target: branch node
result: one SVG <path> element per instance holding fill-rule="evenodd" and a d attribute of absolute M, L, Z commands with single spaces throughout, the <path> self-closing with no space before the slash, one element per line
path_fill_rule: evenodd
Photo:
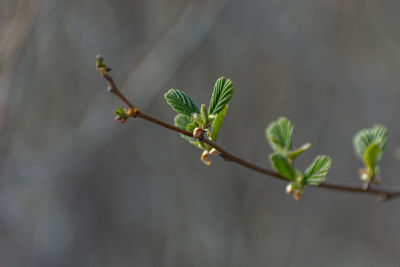
<path fill-rule="evenodd" d="M 113 87 L 109 86 L 108 85 L 107 91 L 111 93 L 113 93 L 115 91 Z"/>
<path fill-rule="evenodd" d="M 193 138 L 198 140 L 201 141 L 204 139 L 204 130 L 200 127 L 198 127 L 194 129 L 193 132 Z"/>

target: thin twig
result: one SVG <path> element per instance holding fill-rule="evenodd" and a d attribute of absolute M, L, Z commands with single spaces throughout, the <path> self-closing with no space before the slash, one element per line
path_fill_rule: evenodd
<path fill-rule="evenodd" d="M 361 185 L 354 185 L 336 182 L 324 182 L 315 187 L 337 191 L 378 195 L 382 197 L 382 200 L 388 200 L 396 197 L 400 197 L 400 189 L 388 188 L 384 188 L 380 186 L 370 186 L 366 188 Z M 106 73 L 101 73 L 104 78 L 107 82 L 109 87 L 109 91 L 113 93 L 125 103 L 130 108 L 129 114 L 133 117 L 138 117 L 163 127 L 190 137 L 193 137 L 193 133 L 157 119 L 140 111 L 129 101 L 126 98 L 117 87 L 111 76 Z M 205 137 L 202 141 L 219 151 L 221 157 L 228 161 L 231 161 L 252 170 L 284 181 L 289 181 L 288 179 L 273 171 L 241 158 L 228 151 L 216 143 L 206 138 Z"/>

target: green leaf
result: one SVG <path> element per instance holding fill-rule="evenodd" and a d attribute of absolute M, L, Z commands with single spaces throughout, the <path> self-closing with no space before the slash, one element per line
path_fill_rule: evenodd
<path fill-rule="evenodd" d="M 318 185 L 322 182 L 326 180 L 326 177 L 331 166 L 331 158 L 327 156 L 317 156 L 312 165 L 305 171 L 304 176 L 305 182 L 310 185 Z"/>
<path fill-rule="evenodd" d="M 366 152 L 369 146 L 374 144 L 378 144 L 379 150 L 376 156 L 376 162 L 380 160 L 385 149 L 387 144 L 388 139 L 388 135 L 387 130 L 384 126 L 380 125 L 375 125 L 374 127 L 367 129 L 360 130 L 354 137 L 353 142 L 354 149 L 357 156 L 365 163 Z"/>
<path fill-rule="evenodd" d="M 205 104 L 202 104 L 200 110 L 200 115 L 194 114 L 196 116 L 192 117 L 204 128 L 208 128 L 211 125 L 212 121 L 212 119 L 210 118 Z"/>
<path fill-rule="evenodd" d="M 209 109 L 209 114 L 211 115 L 215 115 L 221 112 L 232 98 L 234 91 L 234 89 L 231 80 L 224 77 L 221 77 L 216 81 L 210 102 Z"/>
<path fill-rule="evenodd" d="M 191 117 L 183 114 L 179 114 L 175 116 L 174 121 L 175 126 L 180 128 L 186 130 L 186 126 L 190 123 L 192 123 L 192 121 Z"/>
<path fill-rule="evenodd" d="M 187 130 L 187 126 L 192 124 L 193 122 L 190 116 L 188 116 L 183 114 L 179 114 L 175 116 L 174 121 L 174 125 L 179 128 L 182 129 Z M 190 137 L 183 134 L 180 134 L 181 137 L 187 140 L 191 143 L 193 144 L 199 142 L 195 139 Z"/>
<path fill-rule="evenodd" d="M 283 152 L 285 153 L 291 150 L 292 144 L 293 125 L 286 117 L 282 117 L 277 120 L 269 124 L 269 125 L 266 129 L 266 136 L 271 146 L 275 152 Z"/>
<path fill-rule="evenodd" d="M 284 177 L 290 180 L 294 180 L 296 175 L 296 172 L 290 163 L 289 163 L 287 158 L 283 155 L 279 153 L 275 153 L 270 155 L 270 160 L 271 164 L 278 173 Z"/>
<path fill-rule="evenodd" d="M 378 143 L 375 143 L 371 145 L 366 149 L 364 161 L 366 166 L 368 166 L 371 171 L 374 172 L 378 158 L 378 156 L 380 152 L 380 148 Z"/>
<path fill-rule="evenodd" d="M 311 143 L 305 143 L 304 145 L 297 149 L 289 152 L 288 155 L 289 158 L 293 160 L 294 159 L 295 159 L 311 147 Z"/>
<path fill-rule="evenodd" d="M 123 108 L 121 107 L 119 107 L 115 112 L 116 115 L 125 116 L 126 114 Z"/>
<path fill-rule="evenodd" d="M 199 124 L 193 121 L 192 122 L 186 125 L 186 130 L 191 131 L 189 132 L 193 132 L 195 129 L 195 128 L 199 127 Z"/>
<path fill-rule="evenodd" d="M 191 98 L 187 96 L 184 92 L 180 91 L 181 90 L 170 89 L 169 91 L 164 94 L 164 97 L 168 103 L 176 112 L 190 116 L 191 116 L 192 113 L 200 113 L 200 110 L 192 100 Z"/>
<path fill-rule="evenodd" d="M 108 68 L 106 63 L 104 59 L 101 55 L 97 55 L 96 58 L 96 67 L 99 72 L 104 75 L 108 73 L 107 72 L 111 69 Z"/>
<path fill-rule="evenodd" d="M 217 138 L 223 121 L 227 111 L 228 107 L 228 105 L 226 105 L 224 109 L 219 113 L 218 114 L 216 118 L 214 119 L 212 127 L 213 127 L 213 131 L 211 137 L 212 140 L 215 141 L 216 141 Z"/>

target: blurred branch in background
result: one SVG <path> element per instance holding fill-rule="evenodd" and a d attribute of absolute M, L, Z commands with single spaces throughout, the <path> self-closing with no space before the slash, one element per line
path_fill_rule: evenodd
<path fill-rule="evenodd" d="M 9 1 L 10 5 L 0 5 L 0 138 L 4 128 L 4 121 L 7 115 L 5 114 L 8 112 L 7 105 L 9 102 L 9 93 L 15 72 L 16 65 L 19 59 L 21 52 L 34 25 L 34 21 L 38 14 L 40 1 L 32 0 L 17 0 L 13 1 Z"/>

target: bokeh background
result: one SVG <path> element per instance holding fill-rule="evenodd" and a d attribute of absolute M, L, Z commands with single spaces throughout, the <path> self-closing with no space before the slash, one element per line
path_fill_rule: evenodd
<path fill-rule="evenodd" d="M 347 0 L 304 0 L 204 0 L 200 1 L 170 0 L 0 0 L 0 266 L 345 266 L 400 266 L 400 199 L 380 204 L 375 197 L 308 188 L 299 202 L 284 194 L 286 184 L 216 158 L 209 168 L 200 161 L 201 152 L 174 133 L 139 119 L 121 125 L 113 120 L 113 111 L 122 103 L 106 91 L 106 85 L 95 69 L 95 55 L 101 53 L 113 69 L 112 73 L 118 85 L 140 109 L 163 120 L 172 122 L 174 114 L 162 97 L 169 88 L 183 89 L 199 104 L 208 103 L 215 80 L 221 76 L 231 77 L 236 91 L 219 137 L 219 143 L 238 155 L 267 167 L 270 150 L 264 136 L 265 125 L 280 116 L 288 116 L 295 125 L 295 146 L 310 140 L 314 145 L 296 164 L 303 170 L 317 154 L 329 154 L 334 162 L 328 179 L 358 184 L 357 171 L 360 165 L 353 152 L 351 140 L 356 131 L 379 122 L 387 126 L 390 133 L 389 146 L 381 164 L 383 185 L 400 184 L 400 164 L 394 153 L 399 145 L 400 83 L 400 62 L 399 1 Z"/>

